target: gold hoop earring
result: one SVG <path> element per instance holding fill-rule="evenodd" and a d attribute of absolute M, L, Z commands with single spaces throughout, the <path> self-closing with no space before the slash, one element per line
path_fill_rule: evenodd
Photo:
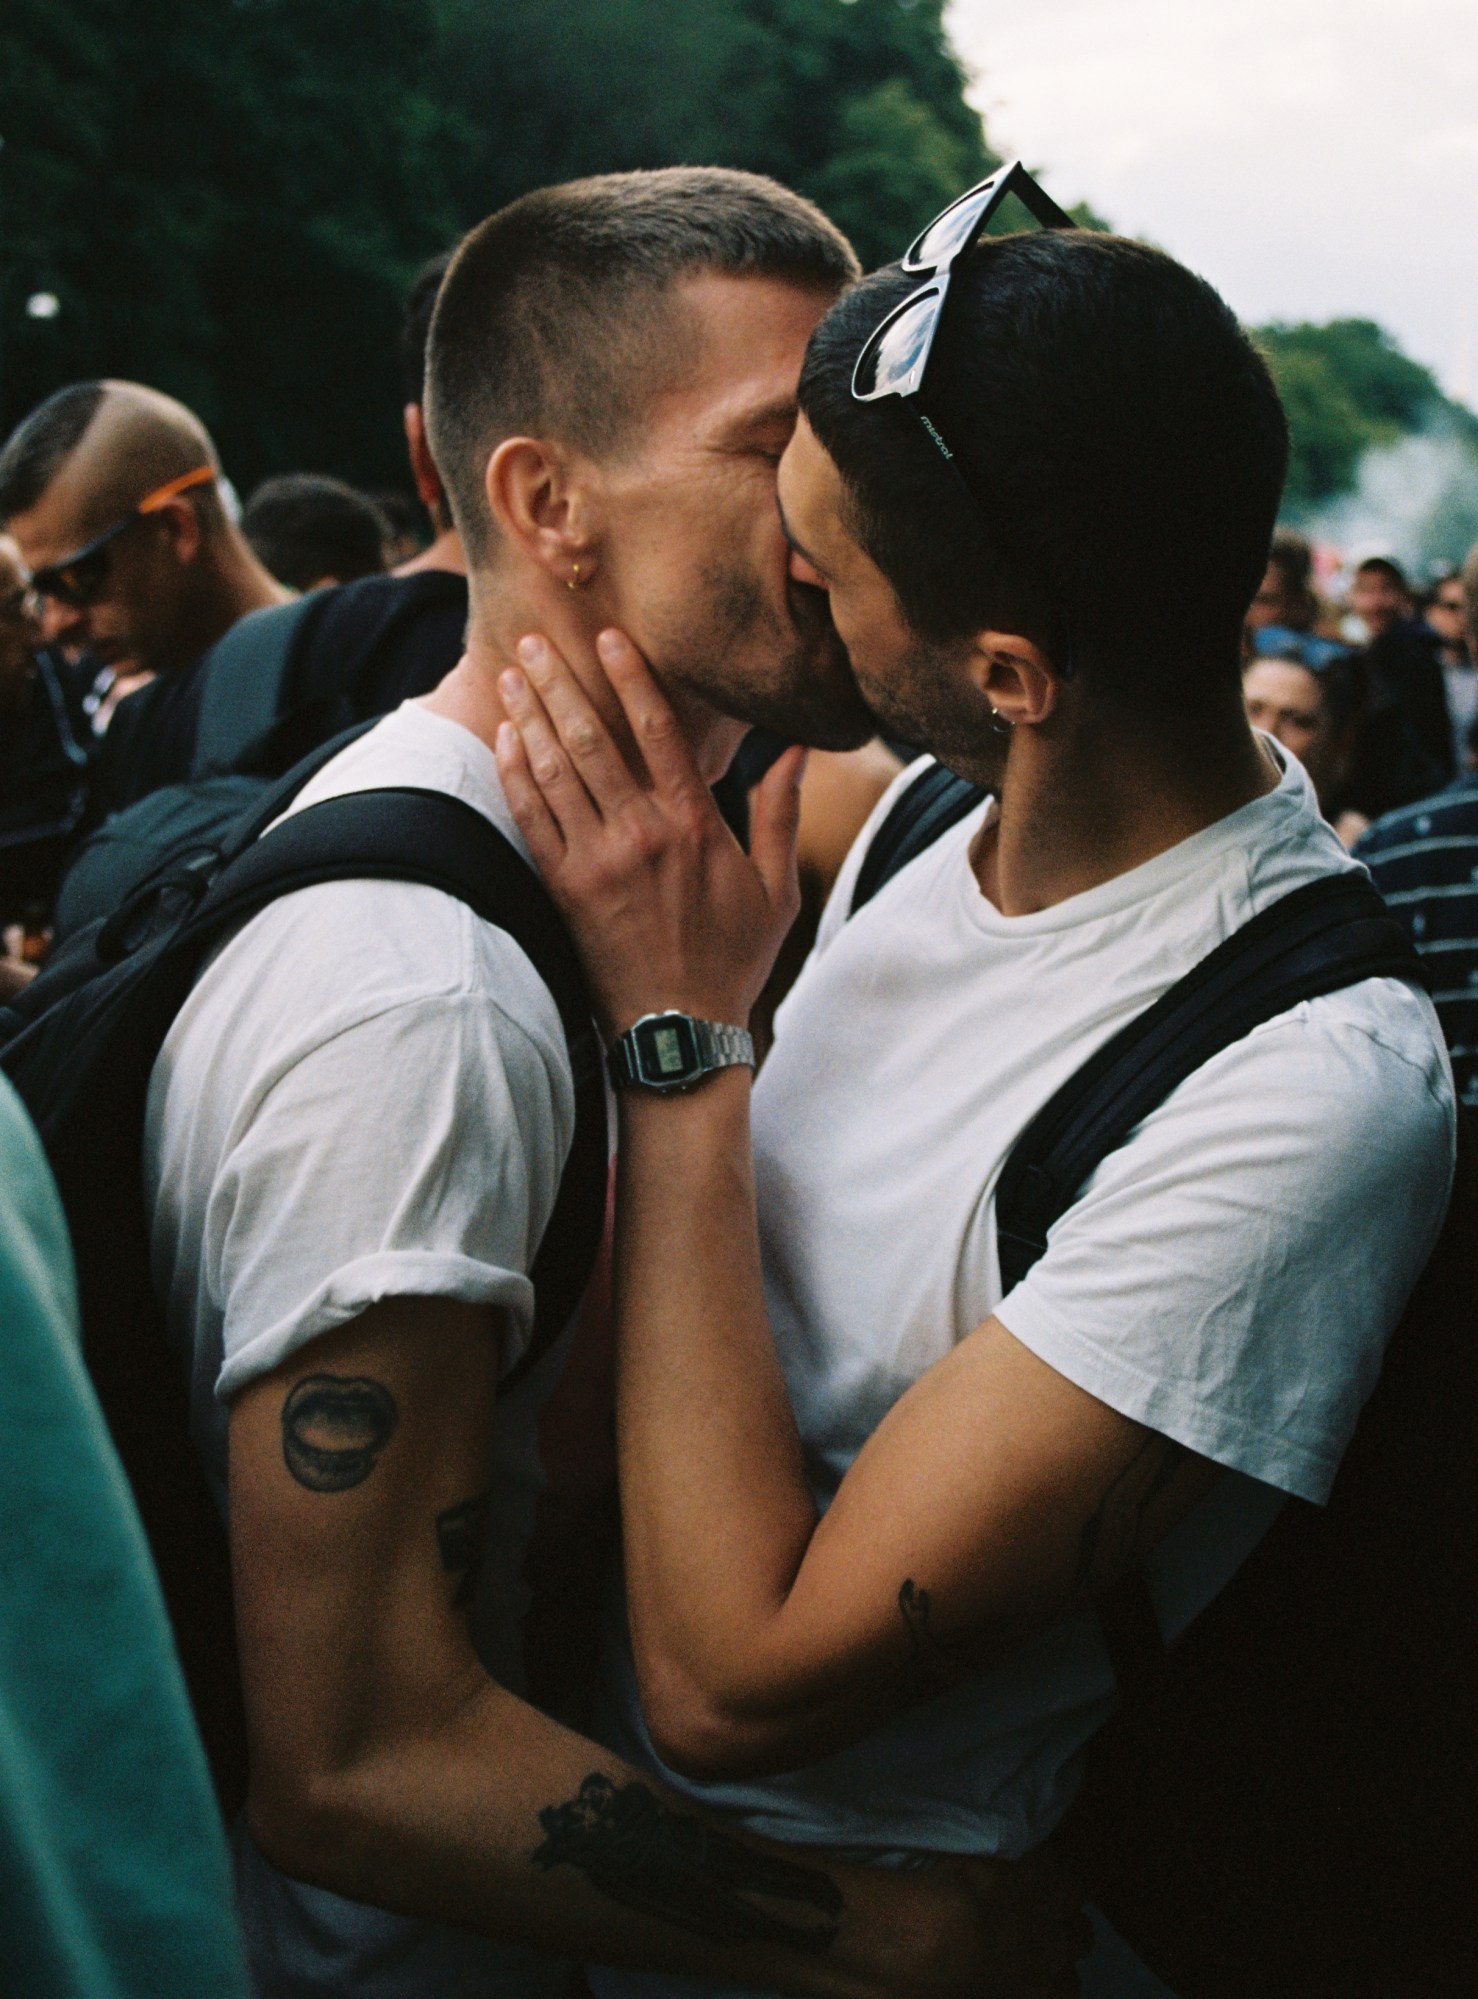
<path fill-rule="evenodd" d="M 572 567 L 572 573 L 566 586 L 572 591 L 577 590 L 580 586 L 580 565 L 576 562 Z"/>

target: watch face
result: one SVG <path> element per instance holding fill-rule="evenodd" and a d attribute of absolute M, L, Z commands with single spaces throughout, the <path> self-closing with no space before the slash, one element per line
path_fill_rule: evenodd
<path fill-rule="evenodd" d="M 652 1085 L 679 1085 L 699 1073 L 699 1055 L 691 1021 L 685 1015 L 670 1013 L 639 1022 L 632 1031 L 639 1071 L 643 1081 Z"/>

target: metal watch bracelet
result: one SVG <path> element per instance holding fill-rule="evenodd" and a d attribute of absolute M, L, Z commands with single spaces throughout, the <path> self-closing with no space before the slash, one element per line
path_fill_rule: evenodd
<path fill-rule="evenodd" d="M 706 1076 L 727 1067 L 755 1065 L 754 1043 L 747 1030 L 670 1010 L 644 1016 L 614 1042 L 607 1054 L 608 1071 L 615 1087 L 634 1087 L 659 1093 L 684 1091 L 693 1087 Z"/>

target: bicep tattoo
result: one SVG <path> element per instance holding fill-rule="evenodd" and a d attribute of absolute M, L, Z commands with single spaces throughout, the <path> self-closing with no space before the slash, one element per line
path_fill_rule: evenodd
<path fill-rule="evenodd" d="M 355 1488 L 371 1475 L 399 1420 L 394 1396 L 381 1384 L 369 1378 L 316 1374 L 299 1381 L 286 1398 L 281 1415 L 284 1460 L 292 1477 L 304 1488 L 323 1494 Z"/>
<path fill-rule="evenodd" d="M 1145 1516 L 1154 1501 L 1162 1495 L 1191 1454 L 1184 1446 L 1162 1435 L 1151 1434 L 1124 1470 L 1115 1478 L 1081 1532 L 1075 1578 L 1075 1594 L 1079 1599 L 1094 1600 L 1121 1580 L 1138 1558 Z"/>
<path fill-rule="evenodd" d="M 491 1494 L 486 1492 L 438 1514 L 435 1524 L 442 1569 L 460 1578 L 452 1600 L 453 1608 L 464 1609 L 471 1605 L 476 1595 L 479 1571 L 488 1531 Z"/>
<path fill-rule="evenodd" d="M 531 1857 L 536 1867 L 572 1866 L 609 1899 L 711 1942 L 722 1944 L 777 1943 L 812 1952 L 824 1951 L 835 1941 L 845 1900 L 834 1879 L 825 1870 L 764 1852 L 670 1804 L 639 1780 L 618 1786 L 610 1776 L 598 1771 L 587 1776 L 574 1799 L 539 1812 L 545 1839 Z"/>

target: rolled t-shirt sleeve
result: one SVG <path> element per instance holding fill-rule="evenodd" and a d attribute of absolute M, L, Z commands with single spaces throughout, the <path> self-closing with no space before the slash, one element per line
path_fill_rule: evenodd
<path fill-rule="evenodd" d="M 1325 1500 L 1396 1323 L 1437 1235 L 1450 1193 L 1455 1127 L 1450 1078 L 1437 1058 L 1424 1068 L 1372 1035 L 1330 996 L 1266 1024 L 1190 1078 L 1101 1166 L 1049 1236 L 1047 1253 L 998 1307 L 999 1321 L 1028 1348 L 1098 1399 L 1214 1461 L 1317 1503 Z"/>
<path fill-rule="evenodd" d="M 566 1064 L 482 993 L 464 991 L 413 998 L 353 1023 L 302 1055 L 237 1115 L 211 1190 L 205 1220 L 203 1281 L 223 1319 L 223 1362 L 215 1393 L 224 1401 L 309 1341 L 390 1296 L 436 1296 L 501 1308 L 503 1371 L 517 1363 L 531 1336 L 533 1297 L 527 1272 L 550 1214 L 573 1133 L 573 1092 Z"/>

